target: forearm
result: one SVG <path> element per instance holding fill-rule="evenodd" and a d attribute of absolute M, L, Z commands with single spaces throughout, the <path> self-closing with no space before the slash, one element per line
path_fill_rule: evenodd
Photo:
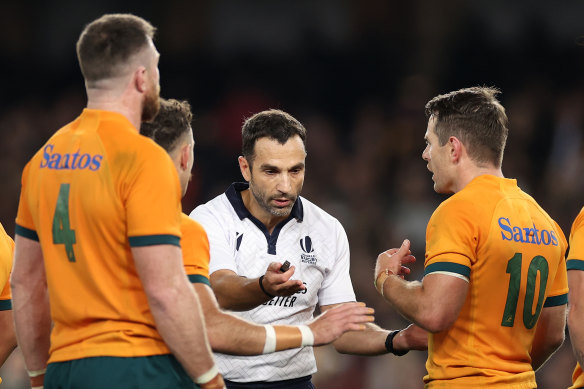
<path fill-rule="evenodd" d="M 16 339 L 16 335 L 14 329 L 13 315 L 11 310 L 7 310 L 5 311 L 0 311 L 0 328 L 2 329 L 0 332 L 0 366 L 2 366 L 6 360 L 15 348 L 17 344 Z"/>
<path fill-rule="evenodd" d="M 186 278 L 180 278 L 173 288 L 168 288 L 159 294 L 148 296 L 150 308 L 156 323 L 157 328 L 163 339 L 171 351 L 182 365 L 187 373 L 194 379 L 200 376 L 214 366 L 214 362 L 206 333 L 202 311 L 196 294 Z"/>
<path fill-rule="evenodd" d="M 583 327 L 584 319 L 584 308 L 574 305 L 570 307 L 568 317 L 568 325 L 570 336 L 570 340 L 575 357 L 580 366 L 584 366 L 584 325 Z"/>
<path fill-rule="evenodd" d="M 532 361 L 532 366 L 534 370 L 539 369 L 563 343 L 566 323 L 566 305 L 543 308 L 538 321 L 530 354 Z"/>
<path fill-rule="evenodd" d="M 13 311 L 15 326 L 15 330 L 19 346 L 22 352 L 27 369 L 31 371 L 45 370 L 49 356 L 51 321 L 47 289 L 42 284 L 30 289 L 18 281 L 13 276 L 12 287 L 12 295 Z"/>
<path fill-rule="evenodd" d="M 250 310 L 271 299 L 267 294 L 262 291 L 259 285 L 259 278 L 250 279 L 245 277 L 234 275 L 212 278 L 212 287 L 220 306 L 225 309 L 236 311 L 245 311 Z"/>
<path fill-rule="evenodd" d="M 425 299 L 425 295 L 422 282 L 416 281 L 406 281 L 396 276 L 391 275 L 383 282 L 383 293 L 384 299 L 390 303 L 403 317 L 423 328 L 427 329 L 427 323 L 425 323 L 424 311 L 424 306 L 427 305 Z"/>
<path fill-rule="evenodd" d="M 373 323 L 368 323 L 365 331 L 350 331 L 345 333 L 333 343 L 336 350 L 340 353 L 367 356 L 372 356 L 384 354 L 388 352 L 385 346 L 385 341 L 390 331 L 381 328 Z"/>

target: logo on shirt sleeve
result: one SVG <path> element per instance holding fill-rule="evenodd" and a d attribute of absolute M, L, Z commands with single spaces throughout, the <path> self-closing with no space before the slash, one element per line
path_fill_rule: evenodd
<path fill-rule="evenodd" d="M 315 265 L 317 261 L 316 254 L 314 254 L 314 249 L 311 238 L 308 236 L 303 237 L 305 238 L 300 239 L 300 246 L 303 252 L 301 255 L 301 262 L 313 265 Z"/>

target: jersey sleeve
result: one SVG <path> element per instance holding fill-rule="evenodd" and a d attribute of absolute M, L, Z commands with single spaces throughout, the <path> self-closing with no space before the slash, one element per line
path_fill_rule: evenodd
<path fill-rule="evenodd" d="M 180 236 L 181 192 L 177 172 L 166 152 L 161 148 L 153 144 L 145 144 L 144 152 L 138 153 L 137 158 L 125 203 L 127 218 L 127 230 L 130 246 L 135 247 L 165 244 L 180 246 Z"/>
<path fill-rule="evenodd" d="M 234 252 L 230 238 L 234 238 L 236 232 L 231 230 L 226 226 L 226 222 L 219 219 L 218 213 L 213 212 L 209 204 L 205 204 L 197 207 L 191 212 L 190 217 L 201 224 L 206 232 L 208 237 L 210 261 L 209 266 L 209 274 L 219 270 L 230 270 L 237 273 L 237 265 L 236 267 Z M 230 236 L 230 232 L 232 232 L 232 237 Z"/>
<path fill-rule="evenodd" d="M 2 226 L 0 224 L 0 291 L 1 289 L 0 298 L 0 310 L 11 310 L 11 299 L 9 279 L 12 266 L 14 246 L 14 242 L 6 233 Z"/>
<path fill-rule="evenodd" d="M 183 257 L 185 271 L 189 279 L 193 283 L 203 283 L 210 286 L 209 277 L 209 242 L 206 233 L 201 224 L 183 214 L 181 217 L 181 246 Z"/>
<path fill-rule="evenodd" d="M 426 234 L 425 275 L 434 274 L 444 274 L 457 277 L 469 282 L 471 267 L 475 260 L 475 253 L 479 237 L 476 220 L 473 220 L 472 212 L 473 206 L 466 201 L 455 201 L 451 198 L 439 206 L 429 221 Z"/>
<path fill-rule="evenodd" d="M 346 233 L 339 221 L 335 220 L 335 231 L 336 229 L 335 241 L 330 244 L 336 244 L 336 258 L 327 271 L 320 289 L 318 293 L 319 306 L 355 301 L 355 296 L 349 272 L 350 266 L 350 254 L 348 241 Z"/>
<path fill-rule="evenodd" d="M 21 189 L 19 202 L 16 220 L 15 233 L 21 236 L 37 241 L 39 241 L 34 222 L 28 201 L 27 192 L 28 187 L 27 183 L 30 165 L 30 161 L 25 167 L 22 174 L 21 183 Z"/>
<path fill-rule="evenodd" d="M 584 209 L 583 207 L 579 214 L 576 218 L 572 226 L 569 240 L 569 252 L 567 256 L 567 270 L 584 270 Z"/>

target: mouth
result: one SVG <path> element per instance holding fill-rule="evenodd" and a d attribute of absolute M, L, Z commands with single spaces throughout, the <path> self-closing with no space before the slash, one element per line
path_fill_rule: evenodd
<path fill-rule="evenodd" d="M 290 206 L 292 204 L 292 200 L 287 198 L 276 198 L 272 200 L 275 204 L 277 207 L 281 207 L 282 208 Z"/>

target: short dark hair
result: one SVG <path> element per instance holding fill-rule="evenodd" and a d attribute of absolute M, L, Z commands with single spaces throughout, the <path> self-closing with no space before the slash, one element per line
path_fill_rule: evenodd
<path fill-rule="evenodd" d="M 258 139 L 265 137 L 278 141 L 280 144 L 284 144 L 292 137 L 298 135 L 306 146 L 306 129 L 300 122 L 289 114 L 283 111 L 274 109 L 270 109 L 255 114 L 245 120 L 242 129 L 242 154 L 248 161 L 251 164 L 255 155 L 255 144 Z"/>
<path fill-rule="evenodd" d="M 152 122 L 142 122 L 140 130 L 141 134 L 152 139 L 169 153 L 173 151 L 182 135 L 186 133 L 191 127 L 192 116 L 191 107 L 187 101 L 180 101 L 173 99 L 164 99 L 160 98 L 160 110 Z"/>
<path fill-rule="evenodd" d="M 499 168 L 501 167 L 504 150 L 508 134 L 508 120 L 504 108 L 496 97 L 500 92 L 496 87 L 471 87 L 437 96 L 430 100 L 425 107 L 427 117 L 433 116 L 436 122 L 435 130 L 441 146 L 445 144 L 450 136 L 456 136 L 466 146 L 469 156 L 478 163 L 490 163 Z"/>
<path fill-rule="evenodd" d="M 153 39 L 156 29 L 147 21 L 137 16 L 130 14 L 106 14 L 90 23 L 85 27 L 78 40 L 76 46 L 78 58 L 82 73 L 87 82 L 93 82 L 112 77 L 124 63 L 147 46 L 149 39 Z"/>

